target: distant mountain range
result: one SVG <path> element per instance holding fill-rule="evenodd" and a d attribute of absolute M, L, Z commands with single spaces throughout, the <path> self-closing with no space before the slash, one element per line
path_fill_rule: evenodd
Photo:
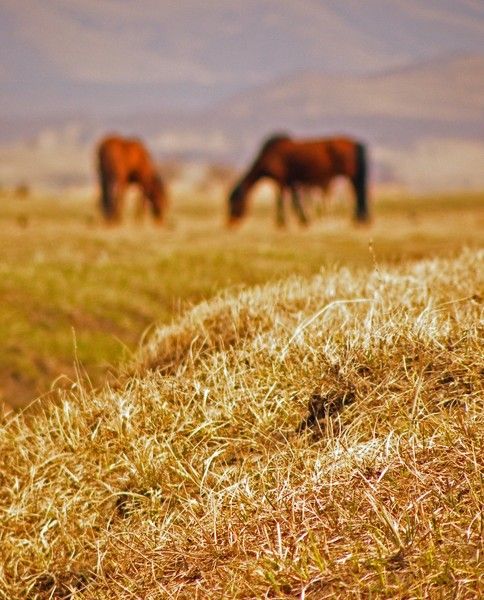
<path fill-rule="evenodd" d="M 236 123 L 240 127 L 252 124 L 256 131 L 265 126 L 271 128 L 286 124 L 309 133 L 320 130 L 350 129 L 374 141 L 399 142 L 430 134 L 482 135 L 484 128 L 484 56 L 467 56 L 435 61 L 364 77 L 338 77 L 315 73 L 304 73 L 290 77 L 233 99 L 215 112 L 213 119 L 222 116 L 225 121 Z"/>
<path fill-rule="evenodd" d="M 2 42 L 0 58 L 0 115 L 41 115 L 48 111 L 59 113 L 85 111 L 91 115 L 121 115 L 142 110 L 206 108 L 241 91 L 303 69 L 340 75 L 369 75 L 385 69 L 459 52 L 484 54 L 484 3 L 480 0 L 258 0 L 231 2 L 225 0 L 161 2 L 157 0 L 118 1 L 72 0 L 4 0 L 0 5 L 0 38 Z"/>
<path fill-rule="evenodd" d="M 109 130 L 144 136 L 159 159 L 176 157 L 193 160 L 226 162 L 241 166 L 254 154 L 263 137 L 275 131 L 285 131 L 301 136 L 321 136 L 336 133 L 346 133 L 361 137 L 377 150 L 378 176 L 400 177 L 394 163 L 406 154 L 416 153 L 422 160 L 422 144 L 443 142 L 447 153 L 453 141 L 462 149 L 466 143 L 474 161 L 479 162 L 484 142 L 484 55 L 458 55 L 428 61 L 367 76 L 355 75 L 336 76 L 313 72 L 297 72 L 276 81 L 250 89 L 200 112 L 153 112 L 101 120 L 86 116 L 76 115 L 6 121 L 0 122 L 0 143 L 3 157 L 7 147 L 13 144 L 59 151 L 63 144 L 77 145 L 84 153 L 100 135 Z M 467 172 L 462 182 L 469 180 Z"/>

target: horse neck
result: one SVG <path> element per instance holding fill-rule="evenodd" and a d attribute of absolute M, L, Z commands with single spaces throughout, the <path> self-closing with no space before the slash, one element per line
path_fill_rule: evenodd
<path fill-rule="evenodd" d="M 260 166 L 257 161 L 256 161 L 242 179 L 239 183 L 239 187 L 244 193 L 248 193 L 253 186 L 261 179 L 263 175 L 261 171 Z"/>

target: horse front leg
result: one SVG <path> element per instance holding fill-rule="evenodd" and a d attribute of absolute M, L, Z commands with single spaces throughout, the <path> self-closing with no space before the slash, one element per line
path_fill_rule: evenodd
<path fill-rule="evenodd" d="M 113 180 L 107 175 L 101 172 L 100 177 L 101 188 L 100 203 L 100 208 L 103 216 L 106 222 L 110 222 L 113 218 L 113 214 L 115 199 L 115 186 Z"/>
<path fill-rule="evenodd" d="M 121 219 L 122 212 L 124 200 L 124 196 L 127 184 L 124 182 L 117 182 L 113 187 L 113 198 L 111 216 L 110 221 L 113 223 L 120 223 Z"/>
<path fill-rule="evenodd" d="M 301 198 L 299 192 L 295 186 L 291 186 L 291 191 L 292 203 L 293 209 L 298 218 L 301 225 L 306 226 L 309 224 L 309 221 L 301 201 Z"/>
<path fill-rule="evenodd" d="M 328 213 L 329 209 L 329 193 L 328 186 L 322 185 L 320 190 L 315 190 L 318 196 L 316 204 L 315 214 L 318 219 L 322 219 Z"/>
<path fill-rule="evenodd" d="M 114 224 L 120 222 L 120 211 L 121 195 L 119 191 L 119 187 L 116 183 L 111 183 L 108 190 L 107 195 L 103 199 L 103 212 L 105 220 L 108 224 Z"/>
<path fill-rule="evenodd" d="M 276 200 L 276 223 L 277 227 L 282 228 L 286 227 L 286 219 L 284 203 L 284 187 L 280 185 L 278 192 Z"/>

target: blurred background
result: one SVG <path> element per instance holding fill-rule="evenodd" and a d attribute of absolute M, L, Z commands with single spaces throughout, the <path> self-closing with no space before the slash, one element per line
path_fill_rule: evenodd
<path fill-rule="evenodd" d="M 262 136 L 277 129 L 304 136 L 345 132 L 366 139 L 373 151 L 373 182 L 392 188 L 420 191 L 483 189 L 484 180 L 484 4 L 479 0 L 247 0 L 242 3 L 224 0 L 131 1 L 127 0 L 3 0 L 0 5 L 0 34 L 2 41 L 0 72 L 0 185 L 6 187 L 27 185 L 49 189 L 82 188 L 93 184 L 92 144 L 108 131 L 144 136 L 159 163 L 183 165 L 189 177 L 202 178 L 209 164 L 224 168 L 241 168 L 254 153 Z"/>

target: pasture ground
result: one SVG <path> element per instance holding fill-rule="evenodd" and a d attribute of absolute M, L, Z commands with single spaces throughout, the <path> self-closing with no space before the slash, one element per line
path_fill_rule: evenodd
<path fill-rule="evenodd" d="M 483 592 L 483 341 L 484 252 L 468 249 L 453 257 L 377 265 L 376 269 L 323 267 L 319 274 L 222 295 L 197 306 L 170 325 L 157 329 L 118 384 L 93 392 L 80 385 L 65 393 L 62 401 L 27 420 L 21 413 L 0 428 L 0 598 L 121 600 L 298 598 L 302 600 L 349 599 L 475 599 Z M 361 263 L 367 260 L 363 233 L 346 233 L 355 253 L 361 247 Z M 237 246 L 250 250 L 251 230 L 238 237 Z M 309 248 L 315 243 L 310 232 L 300 237 Z M 298 255 L 286 235 L 286 252 Z M 116 231 L 116 248 L 124 234 Z"/>
<path fill-rule="evenodd" d="M 376 197 L 373 209 L 375 221 L 371 228 L 356 229 L 350 223 L 350 203 L 337 203 L 316 223 L 307 230 L 300 230 L 293 221 L 287 232 L 277 231 L 273 225 L 273 199 L 255 199 L 252 213 L 240 231 L 230 233 L 223 228 L 224 198 L 219 194 L 194 194 L 173 200 L 167 228 L 157 229 L 147 221 L 139 225 L 129 213 L 125 225 L 117 229 L 106 229 L 99 222 L 93 197 L 40 197 L 16 198 L 4 193 L 0 198 L 0 399 L 20 408 L 38 395 L 44 395 L 53 387 L 69 387 L 81 376 L 97 386 L 135 351 L 143 332 L 154 322 L 167 323 L 194 304 L 215 294 L 222 288 L 238 289 L 268 281 L 276 281 L 290 274 L 311 275 L 330 264 L 371 270 L 374 263 L 398 263 L 436 255 L 451 256 L 463 246 L 476 247 L 483 245 L 484 195 L 466 195 L 394 198 Z"/>

